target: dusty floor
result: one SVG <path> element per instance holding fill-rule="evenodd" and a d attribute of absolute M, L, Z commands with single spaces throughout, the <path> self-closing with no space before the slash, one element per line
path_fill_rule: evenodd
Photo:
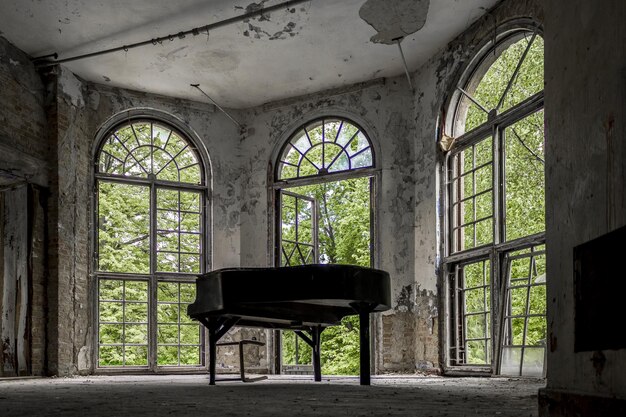
<path fill-rule="evenodd" d="M 209 387 L 207 375 L 169 376 L 98 376 L 69 378 L 0 380 L 0 415 L 4 417 L 21 416 L 137 416 L 293 416 L 297 417 L 316 416 L 488 416 L 517 417 L 537 416 L 537 392 L 544 382 L 501 378 L 453 378 L 406 376 L 378 376 L 373 378 L 372 386 L 359 386 L 357 378 L 329 377 L 318 383 L 311 382 L 310 377 L 290 376 L 274 376 L 267 380 L 253 383 L 225 382 Z"/>

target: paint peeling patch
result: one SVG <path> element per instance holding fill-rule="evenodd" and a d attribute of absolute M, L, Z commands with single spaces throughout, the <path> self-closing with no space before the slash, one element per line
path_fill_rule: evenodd
<path fill-rule="evenodd" d="M 402 287 L 401 291 L 396 300 L 396 310 L 402 312 L 409 312 L 413 311 L 414 306 L 413 293 L 413 289 L 412 285 L 408 285 Z"/>
<path fill-rule="evenodd" d="M 289 22 L 283 29 L 283 30 L 277 32 L 269 38 L 270 40 L 281 39 L 285 39 L 289 36 L 292 37 L 296 35 L 296 32 L 293 31 L 296 26 L 297 25 L 293 22 Z"/>
<path fill-rule="evenodd" d="M 359 11 L 359 16 L 376 30 L 378 33 L 370 38 L 373 43 L 393 44 L 399 39 L 416 32 L 424 26 L 426 21 L 429 8 L 430 0 L 369 0 L 362 5 Z"/>
<path fill-rule="evenodd" d="M 82 91 L 83 85 L 81 81 L 76 77 L 68 70 L 63 69 L 60 74 L 58 83 L 61 91 L 68 97 L 70 102 L 74 107 L 78 107 L 82 108 L 85 104 Z"/>
<path fill-rule="evenodd" d="M 298 25 L 297 21 L 290 20 L 286 24 L 279 22 L 280 18 L 272 22 L 270 13 L 261 13 L 260 15 L 243 20 L 243 23 L 247 25 L 247 29 L 242 32 L 243 36 L 253 39 L 261 39 L 265 38 L 271 40 L 287 39 L 296 36 L 299 32 L 295 31 Z M 252 3 L 245 7 L 235 5 L 235 9 L 243 10 L 247 13 L 255 12 L 262 10 L 267 0 L 264 0 L 258 3 Z M 286 13 L 295 14 L 296 10 L 294 8 L 286 10 Z M 252 24 L 252 21 L 259 22 L 259 25 Z"/>
<path fill-rule="evenodd" d="M 16 61 L 10 58 L 9 59 L 9 63 L 14 66 L 16 66 L 20 65 L 19 61 Z"/>

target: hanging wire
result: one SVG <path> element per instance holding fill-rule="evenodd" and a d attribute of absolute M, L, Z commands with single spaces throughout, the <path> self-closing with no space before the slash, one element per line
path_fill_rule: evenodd
<path fill-rule="evenodd" d="M 245 129 L 244 126 L 235 119 L 223 108 L 218 104 L 205 92 L 200 88 L 199 84 L 190 84 L 190 86 L 195 88 L 200 91 L 203 95 L 209 99 L 213 105 L 214 105 L 223 113 L 236 125 L 243 131 Z"/>
<path fill-rule="evenodd" d="M 396 42 L 401 56 L 405 71 L 408 82 L 411 90 L 413 90 L 413 87 L 411 79 L 410 74 L 406 60 L 401 46 L 401 42 L 403 39 L 403 37 L 392 39 L 396 41 Z"/>

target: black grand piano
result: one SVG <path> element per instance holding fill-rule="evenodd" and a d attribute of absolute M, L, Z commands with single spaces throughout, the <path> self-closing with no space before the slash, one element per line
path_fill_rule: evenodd
<path fill-rule="evenodd" d="M 369 314 L 390 309 L 390 278 L 388 273 L 376 269 L 345 265 L 321 265 L 317 264 L 289 267 L 263 268 L 231 268 L 218 270 L 199 276 L 196 282 L 197 293 L 195 303 L 188 305 L 188 315 L 202 323 L 209 331 L 209 362 L 210 384 L 215 385 L 216 343 L 233 326 L 253 327 L 294 330 L 312 349 L 313 368 L 315 381 L 321 381 L 320 347 L 321 333 L 326 327 L 339 324 L 344 316 L 358 314 L 360 318 L 360 385 L 370 385 L 370 355 Z"/>

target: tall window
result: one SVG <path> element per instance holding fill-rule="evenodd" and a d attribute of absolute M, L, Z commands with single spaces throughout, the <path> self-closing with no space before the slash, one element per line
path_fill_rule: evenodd
<path fill-rule="evenodd" d="M 95 267 L 98 286 L 98 367 L 139 367 L 154 370 L 162 366 L 203 366 L 201 327 L 189 319 L 185 307 L 195 299 L 195 276 L 207 269 L 205 221 L 207 191 L 204 165 L 192 143 L 173 127 L 158 121 L 137 119 L 115 127 L 103 137 L 95 162 L 96 208 L 96 240 Z"/>
<path fill-rule="evenodd" d="M 545 288 L 545 218 L 543 84 L 543 39 L 536 31 L 520 29 L 502 34 L 482 52 L 457 88 L 448 127 L 453 139 L 446 155 L 447 178 L 446 255 L 444 262 L 446 272 L 448 327 L 448 366 L 470 366 L 510 375 L 542 375 L 546 337 Z"/>
<path fill-rule="evenodd" d="M 334 263 L 371 266 L 372 252 L 372 191 L 376 174 L 372 145 L 366 133 L 352 121 L 338 117 L 328 117 L 311 121 L 297 129 L 285 144 L 280 154 L 275 173 L 276 207 L 276 265 L 287 266 L 318 263 Z M 352 316 L 343 319 L 342 325 L 326 329 L 322 334 L 322 369 L 325 374 L 358 374 L 358 317 Z M 311 349 L 292 332 L 284 332 L 282 339 L 282 373 L 299 372 L 311 362 Z"/>

